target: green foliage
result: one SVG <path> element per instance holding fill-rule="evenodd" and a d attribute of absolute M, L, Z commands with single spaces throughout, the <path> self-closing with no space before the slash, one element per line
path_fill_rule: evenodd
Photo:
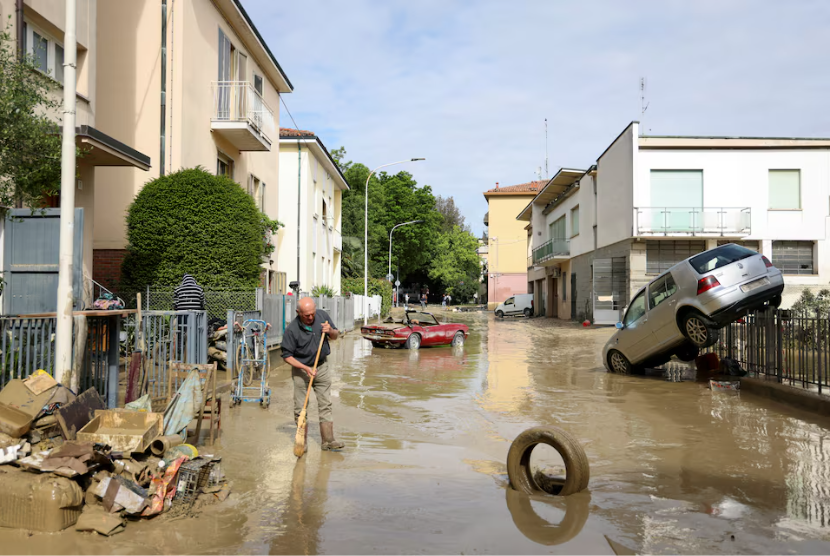
<path fill-rule="evenodd" d="M 314 297 L 334 297 L 338 294 L 334 289 L 328 286 L 323 285 L 313 287 L 311 294 Z"/>
<path fill-rule="evenodd" d="M 439 195 L 436 199 L 436 210 L 442 215 L 443 219 L 441 229 L 442 233 L 448 233 L 452 231 L 454 226 L 458 226 L 464 231 L 470 231 L 470 227 L 466 225 L 464 216 L 459 211 L 452 196 L 445 198 Z"/>
<path fill-rule="evenodd" d="M 791 310 L 797 317 L 816 318 L 827 318 L 830 314 L 830 290 L 822 289 L 817 295 L 805 288 L 797 301 L 792 305 Z"/>
<path fill-rule="evenodd" d="M 391 283 L 385 280 L 369 278 L 368 283 L 368 293 L 370 296 L 379 295 L 382 297 L 381 313 L 384 316 L 388 315 L 391 309 L 393 287 Z M 356 295 L 363 295 L 364 291 L 364 282 L 362 278 L 342 278 L 341 289 L 343 294 L 350 293 Z"/>
<path fill-rule="evenodd" d="M 18 59 L 16 45 L 7 27 L 0 34 L 0 207 L 14 206 L 18 200 L 27 206 L 37 207 L 45 196 L 54 194 L 60 189 L 60 169 L 61 137 L 58 123 L 48 115 L 57 116 L 60 105 L 57 84 L 35 68 L 32 58 Z"/>
<path fill-rule="evenodd" d="M 352 161 L 345 161 L 346 151 L 345 147 L 341 147 L 331 150 L 330 154 L 335 163 L 339 168 L 341 172 L 345 172 L 352 166 Z"/>
<path fill-rule="evenodd" d="M 441 286 L 441 294 L 448 293 L 460 302 L 464 302 L 471 297 L 478 287 L 478 279 L 480 272 L 479 256 L 475 253 L 478 246 L 478 240 L 469 232 L 456 225 L 450 232 L 442 233 L 439 238 L 435 255 L 429 270 L 429 277 Z"/>
<path fill-rule="evenodd" d="M 182 170 L 147 183 L 130 206 L 127 218 L 128 253 L 122 265 L 123 289 L 127 291 L 140 291 L 147 285 L 174 285 L 179 283 L 184 273 L 190 273 L 206 289 L 251 290 L 258 286 L 262 260 L 273 248 L 269 241 L 270 233 L 279 223 L 270 220 L 258 210 L 253 199 L 235 182 L 225 176 L 215 176 L 200 168 Z"/>

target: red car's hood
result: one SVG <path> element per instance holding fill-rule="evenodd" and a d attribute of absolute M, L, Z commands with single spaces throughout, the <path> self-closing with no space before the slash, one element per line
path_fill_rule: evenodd
<path fill-rule="evenodd" d="M 383 323 L 379 324 L 375 324 L 363 326 L 362 325 L 361 329 L 375 330 L 395 330 L 401 328 L 407 328 L 407 325 L 399 323 Z"/>

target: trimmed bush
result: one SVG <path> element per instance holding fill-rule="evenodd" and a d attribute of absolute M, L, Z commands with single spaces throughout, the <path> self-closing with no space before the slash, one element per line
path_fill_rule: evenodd
<path fill-rule="evenodd" d="M 382 316 L 388 315 L 391 309 L 393 288 L 391 283 L 385 280 L 373 278 L 369 278 L 368 283 L 368 292 L 370 296 L 376 295 L 380 295 L 382 298 L 381 312 Z M 362 278 L 342 278 L 341 283 L 341 290 L 343 294 L 349 293 L 359 295 L 363 295 L 364 289 L 364 282 Z"/>
<path fill-rule="evenodd" d="M 130 206 L 127 218 L 128 252 L 122 264 L 122 288 L 127 291 L 142 291 L 146 285 L 177 285 L 185 273 L 192 274 L 205 289 L 252 290 L 258 286 L 263 257 L 274 249 L 268 244 L 269 231 L 278 224 L 268 220 L 238 183 L 226 177 L 213 175 L 199 167 L 183 170 L 154 180 L 146 184 Z"/>

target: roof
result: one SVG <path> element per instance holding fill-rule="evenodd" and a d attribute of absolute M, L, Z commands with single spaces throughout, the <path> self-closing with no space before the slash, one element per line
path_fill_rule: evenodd
<path fill-rule="evenodd" d="M 517 217 L 517 220 L 531 221 L 532 205 L 538 205 L 545 206 L 585 174 L 587 170 L 564 168 L 560 168 L 554 176 L 541 188 L 539 192 L 522 211 Z"/>
<path fill-rule="evenodd" d="M 640 136 L 638 143 L 640 148 L 687 148 L 710 149 L 716 148 L 735 149 L 784 149 L 807 148 L 830 148 L 830 138 L 778 137 L 709 136 Z"/>
<path fill-rule="evenodd" d="M 483 194 L 486 199 L 496 196 L 535 196 L 539 190 L 543 187 L 546 181 L 533 181 L 529 182 L 505 187 L 498 187 L 488 190 Z"/>
<path fill-rule="evenodd" d="M 280 144 L 293 144 L 295 141 L 309 144 L 314 149 L 319 149 L 320 153 L 325 156 L 325 162 L 330 166 L 329 170 L 336 174 L 341 182 L 342 189 L 346 190 L 350 189 L 347 181 L 340 168 L 334 160 L 320 138 L 312 131 L 289 128 L 280 128 Z"/>

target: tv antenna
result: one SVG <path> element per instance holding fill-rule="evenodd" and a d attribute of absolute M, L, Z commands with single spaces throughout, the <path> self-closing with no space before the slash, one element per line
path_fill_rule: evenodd
<path fill-rule="evenodd" d="M 548 162 L 548 128 L 547 117 L 544 121 L 545 123 L 545 180 L 549 179 Z"/>
<path fill-rule="evenodd" d="M 647 81 L 645 77 L 641 77 L 640 80 L 640 87 L 639 85 L 640 90 L 641 110 L 641 117 L 644 115 L 648 108 L 649 104 L 646 100 Z"/>

